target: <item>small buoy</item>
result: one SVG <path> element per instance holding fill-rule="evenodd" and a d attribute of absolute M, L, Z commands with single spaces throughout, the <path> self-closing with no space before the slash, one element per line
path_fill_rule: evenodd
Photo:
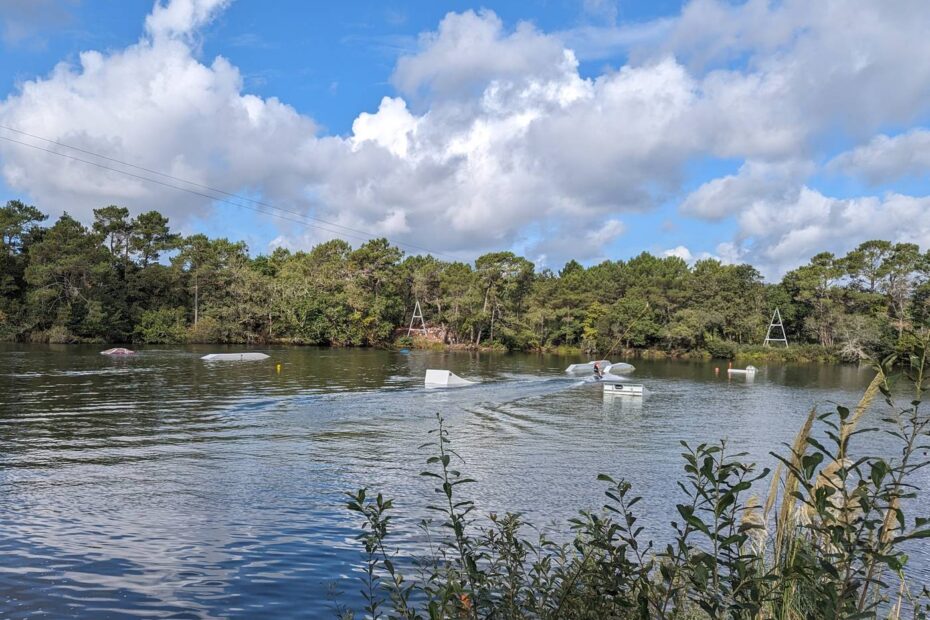
<path fill-rule="evenodd" d="M 720 369 L 719 367 L 715 367 L 714 369 L 715 371 L 715 375 L 719 375 Z"/>
<path fill-rule="evenodd" d="M 281 371 L 281 365 L 282 364 L 278 363 L 276 365 L 276 371 L 279 375 Z"/>

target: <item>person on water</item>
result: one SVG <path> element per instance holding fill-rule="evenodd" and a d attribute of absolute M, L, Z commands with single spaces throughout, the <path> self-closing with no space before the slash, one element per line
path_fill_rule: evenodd
<path fill-rule="evenodd" d="M 598 363 L 596 361 L 593 368 L 594 372 L 594 376 L 598 379 L 604 378 L 603 377 L 603 373 L 600 368 Z"/>

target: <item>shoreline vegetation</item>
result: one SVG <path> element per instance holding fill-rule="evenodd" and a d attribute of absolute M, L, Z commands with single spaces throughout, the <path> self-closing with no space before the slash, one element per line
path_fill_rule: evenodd
<path fill-rule="evenodd" d="M 690 265 L 676 256 L 657 257 L 645 252 L 627 260 L 605 261 L 587 268 L 571 260 L 555 273 L 510 252 L 489 252 L 471 263 L 443 261 L 431 256 L 407 255 L 384 239 L 374 239 L 354 248 L 338 238 L 297 253 L 280 247 L 268 255 L 251 256 L 245 243 L 196 234 L 185 238 L 171 231 L 168 219 L 154 210 L 131 218 L 128 209 L 112 205 L 95 210 L 90 228 L 66 214 L 49 226 L 44 212 L 14 199 L 0 209 L 0 342 L 179 344 L 188 343 L 268 345 L 272 344 L 520 351 L 574 355 L 769 361 L 852 362 L 904 352 L 913 344 L 909 331 L 930 328 L 930 254 L 914 244 L 869 240 L 843 256 L 821 252 L 777 282 L 766 282 L 754 266 L 704 259 Z M 774 309 L 779 308 L 791 347 L 761 347 Z M 406 335 L 417 300 L 426 319 L 426 335 Z"/>
<path fill-rule="evenodd" d="M 930 539 L 930 517 L 916 473 L 928 465 L 930 418 L 921 409 L 921 399 L 929 387 L 926 336 L 896 363 L 893 355 L 875 366 L 876 374 L 857 406 L 824 412 L 812 408 L 791 445 L 770 454 L 779 462 L 774 472 L 760 468 L 724 442 L 694 445 L 682 440 L 683 474 L 679 480 L 677 512 L 670 516 L 669 543 L 664 546 L 646 538 L 638 518 L 640 497 L 626 480 L 603 473 L 596 478 L 606 497 L 602 508 L 578 511 L 561 532 L 532 525 L 518 513 L 478 515 L 477 505 L 467 497 L 467 465 L 455 451 L 455 436 L 438 413 L 423 476 L 435 483 L 432 496 L 423 499 L 434 518 L 419 521 L 420 539 L 395 542 L 394 529 L 407 508 L 364 488 L 347 495 L 347 509 L 358 518 L 362 557 L 358 572 L 365 604 L 361 611 L 336 604 L 341 618 L 399 618 L 487 618 L 692 620 L 719 618 L 754 620 L 799 620 L 803 618 L 927 618 L 930 613 L 930 591 L 917 574 L 909 574 L 908 550 Z M 873 454 L 869 435 L 878 432 L 890 434 L 897 442 L 889 454 Z M 880 423 L 863 418 L 875 400 L 885 399 Z M 902 404 L 891 395 L 904 392 Z"/>

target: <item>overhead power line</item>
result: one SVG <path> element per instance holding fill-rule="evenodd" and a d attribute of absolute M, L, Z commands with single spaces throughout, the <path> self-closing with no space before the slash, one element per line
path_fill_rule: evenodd
<path fill-rule="evenodd" d="M 26 132 L 15 128 L 0 124 L 1 129 L 23 136 L 68 149 L 165 179 L 167 181 L 132 172 L 6 136 L 0 135 L 0 140 L 19 145 L 123 175 L 208 199 L 213 201 L 251 210 L 258 213 L 300 224 L 339 236 L 365 241 L 385 236 L 346 226 L 297 211 L 162 172 L 127 162 L 75 146 Z M 453 256 L 410 243 L 394 242 L 395 245 L 454 260 L 459 260 Z M 192 187 L 185 187 L 168 181 L 185 184 Z"/>

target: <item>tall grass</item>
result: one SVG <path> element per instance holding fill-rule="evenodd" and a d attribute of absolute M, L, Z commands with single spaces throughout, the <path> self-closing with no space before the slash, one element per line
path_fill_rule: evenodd
<path fill-rule="evenodd" d="M 930 541 L 930 517 L 906 514 L 906 509 L 927 510 L 913 474 L 928 464 L 930 418 L 920 410 L 923 393 L 927 390 L 927 337 L 907 360 L 888 359 L 876 365 L 876 376 L 853 411 L 840 405 L 824 414 L 812 409 L 786 453 L 772 453 L 779 463 L 773 474 L 745 461 L 744 453 L 733 453 L 726 443 L 691 445 L 682 441 L 683 475 L 678 485 L 684 497 L 671 524 L 670 543 L 660 547 L 645 538 L 635 510 L 641 500 L 626 481 L 602 474 L 598 479 L 605 487 L 605 503 L 600 510 L 583 510 L 569 522 L 571 543 L 555 543 L 514 513 L 476 518 L 474 504 L 460 493 L 472 480 L 457 469 L 452 436 L 439 415 L 424 476 L 436 482 L 435 520 L 421 523 L 430 545 L 428 553 L 401 553 L 389 546 L 393 502 L 361 490 L 349 496 L 348 508 L 362 517 L 361 538 L 367 557 L 363 578 L 367 618 L 500 618 L 587 619 L 616 618 L 790 620 L 806 618 L 928 618 L 930 599 L 927 585 L 908 579 L 906 546 Z M 899 451 L 892 455 L 869 455 L 868 435 L 879 431 L 893 437 Z M 865 413 L 881 394 L 886 408 L 879 427 L 862 428 Z M 891 383 L 904 379 L 912 386 L 913 397 L 903 406 L 893 399 Z M 764 500 L 752 491 L 765 487 Z"/>

